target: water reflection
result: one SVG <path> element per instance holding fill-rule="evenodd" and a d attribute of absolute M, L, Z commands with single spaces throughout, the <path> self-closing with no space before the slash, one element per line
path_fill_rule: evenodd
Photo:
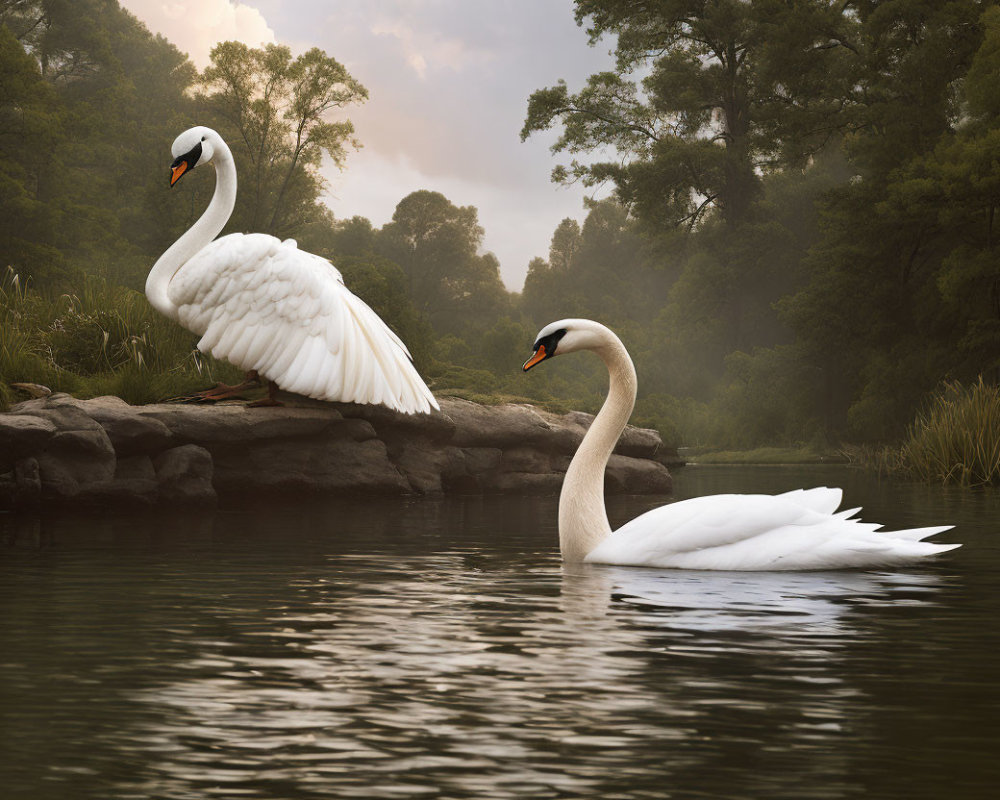
<path fill-rule="evenodd" d="M 810 798 L 983 796 L 995 779 L 996 716 L 983 712 L 1000 698 L 990 653 L 1000 642 L 987 620 L 1000 611 L 995 585 L 998 565 L 985 547 L 959 578 L 945 567 L 904 573 L 698 573 L 603 567 L 562 568 L 555 547 L 555 499 L 481 500 L 243 510 L 197 521 L 149 518 L 46 521 L 28 527 L 6 524 L 0 623 L 6 654 L 0 658 L 0 722 L 6 732 L 0 777 L 10 797 L 52 798 L 583 797 L 731 797 Z M 968 778 L 965 796 L 951 782 L 957 771 Z M 646 500 L 616 509 L 634 516 Z"/>
<path fill-rule="evenodd" d="M 284 786 L 299 793 L 335 786 L 339 796 L 384 796 L 440 790 L 450 797 L 480 792 L 491 797 L 586 795 L 608 790 L 626 769 L 637 784 L 697 769 L 727 769 L 714 748 L 692 744 L 712 736 L 706 726 L 763 715 L 783 721 L 771 734 L 770 746 L 789 750 L 845 730 L 862 697 L 843 675 L 838 653 L 857 633 L 850 622 L 855 602 L 927 602 L 936 582 L 933 576 L 683 574 L 609 568 L 566 573 L 550 563 L 532 576 L 543 585 L 560 584 L 558 597 L 522 596 L 525 575 L 510 570 L 466 576 L 461 554 L 447 553 L 394 565 L 370 556 L 330 558 L 331 574 L 364 576 L 363 580 L 299 579 L 290 583 L 295 598 L 268 612 L 265 623 L 223 639 L 194 637 L 194 651 L 178 669 L 178 680 L 132 694 L 128 701 L 147 707 L 149 724 L 127 732 L 129 746 L 149 756 L 170 754 L 144 782 L 129 789 L 170 797 L 194 787 L 203 796 L 250 795 Z M 734 658 L 761 662 L 760 687 L 748 687 L 747 675 L 729 671 Z M 672 741 L 686 751 L 649 762 L 651 746 L 658 751 Z M 802 775 L 770 783 L 769 791 L 797 786 Z"/>
<path fill-rule="evenodd" d="M 580 581 L 597 591 L 598 585 L 616 601 L 628 603 L 649 612 L 655 611 L 655 623 L 679 631 L 719 631 L 768 632 L 775 636 L 822 636 L 851 633 L 850 611 L 859 604 L 873 606 L 924 601 L 943 581 L 937 574 L 851 572 L 755 573 L 700 571 L 671 571 L 617 567 L 593 567 L 591 574 L 567 575 L 567 582 Z M 568 588 L 564 581 L 564 595 Z"/>

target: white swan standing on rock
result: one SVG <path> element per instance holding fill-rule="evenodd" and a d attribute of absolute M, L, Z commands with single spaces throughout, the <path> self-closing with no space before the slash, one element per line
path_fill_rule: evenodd
<path fill-rule="evenodd" d="M 564 560 L 632 566 L 713 570 L 809 570 L 888 567 L 906 564 L 961 546 L 957 544 L 934 544 L 921 540 L 952 527 L 944 526 L 876 533 L 881 526 L 850 518 L 861 509 L 838 512 L 842 490 L 827 488 L 801 489 L 775 496 L 728 494 L 700 497 L 666 505 L 644 513 L 612 534 L 604 506 L 604 476 L 606 464 L 633 410 L 637 384 L 634 366 L 621 340 L 604 325 L 585 319 L 567 319 L 549 324 L 538 333 L 532 357 L 524 364 L 524 371 L 551 357 L 579 350 L 594 350 L 608 366 L 610 380 L 609 395 L 579 447 L 567 471 L 558 504 L 560 547 Z"/>
<path fill-rule="evenodd" d="M 151 270 L 145 286 L 148 299 L 156 309 L 202 337 L 197 348 L 269 379 L 269 404 L 277 404 L 273 396 L 276 388 L 324 400 L 382 404 L 405 413 L 428 412 L 439 405 L 413 366 L 407 347 L 372 310 L 345 287 L 340 272 L 324 258 L 299 250 L 293 239 L 282 241 L 265 233 L 233 234 L 216 239 L 233 211 L 238 183 L 232 153 L 220 135 L 210 128 L 198 126 L 183 132 L 172 144 L 171 187 L 192 168 L 212 162 L 217 170 L 217 183 L 213 198 L 203 216 L 162 255 Z"/>

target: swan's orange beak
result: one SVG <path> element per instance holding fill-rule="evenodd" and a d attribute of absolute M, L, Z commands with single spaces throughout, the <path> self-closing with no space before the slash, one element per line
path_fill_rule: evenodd
<path fill-rule="evenodd" d="M 177 165 L 172 167 L 171 170 L 170 186 L 172 187 L 180 178 L 184 174 L 188 167 L 187 161 L 182 161 Z"/>
<path fill-rule="evenodd" d="M 523 364 L 523 371 L 527 371 L 545 359 L 546 355 L 546 350 L 544 345 L 539 345 L 538 350 Z"/>

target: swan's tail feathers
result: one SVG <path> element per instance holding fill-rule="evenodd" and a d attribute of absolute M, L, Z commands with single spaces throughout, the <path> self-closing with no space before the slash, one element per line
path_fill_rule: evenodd
<path fill-rule="evenodd" d="M 955 526 L 943 526 L 927 527 L 880 533 L 880 537 L 884 537 L 890 545 L 889 551 L 893 557 L 892 561 L 896 564 L 912 563 L 917 560 L 942 554 L 960 547 L 959 543 L 942 544 L 929 542 L 923 540 L 936 534 L 949 530 Z"/>
<path fill-rule="evenodd" d="M 962 546 L 958 543 L 950 544 L 939 544 L 928 542 L 907 540 L 903 541 L 897 540 L 892 552 L 898 556 L 908 559 L 917 559 L 941 554 Z"/>
<path fill-rule="evenodd" d="M 910 541 L 920 541 L 953 528 L 953 524 L 944 526 L 938 526 L 926 527 L 887 532 L 886 535 L 899 539 Z M 935 547 L 945 547 L 950 550 L 960 545 L 935 545 Z"/>
<path fill-rule="evenodd" d="M 930 557 L 937 556 L 960 546 L 956 544 L 935 544 L 927 542 L 900 540 L 890 540 L 884 543 L 866 542 L 855 542 L 847 546 L 842 552 L 843 566 L 855 568 L 870 568 L 911 565 Z"/>
<path fill-rule="evenodd" d="M 789 500 L 797 505 L 825 514 L 833 514 L 837 509 L 842 501 L 842 490 L 838 488 L 818 487 L 810 489 L 797 489 L 778 495 L 778 496 Z"/>
<path fill-rule="evenodd" d="M 860 507 L 850 509 L 838 512 L 832 516 L 837 519 L 844 520 L 848 520 L 863 509 Z"/>
<path fill-rule="evenodd" d="M 932 553 L 934 555 L 950 551 L 958 548 L 962 546 L 962 543 L 942 544 L 937 544 L 921 542 L 926 546 L 935 548 Z"/>

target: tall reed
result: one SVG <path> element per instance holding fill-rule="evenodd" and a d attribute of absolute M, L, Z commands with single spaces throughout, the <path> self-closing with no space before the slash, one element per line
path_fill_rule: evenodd
<path fill-rule="evenodd" d="M 882 467 L 891 472 L 900 472 L 921 480 L 955 483 L 965 486 L 1000 484 L 1000 387 L 986 384 L 980 376 L 976 383 L 966 386 L 956 382 L 946 384 L 932 399 L 926 408 L 918 414 L 898 452 L 882 452 L 881 457 Z"/>

